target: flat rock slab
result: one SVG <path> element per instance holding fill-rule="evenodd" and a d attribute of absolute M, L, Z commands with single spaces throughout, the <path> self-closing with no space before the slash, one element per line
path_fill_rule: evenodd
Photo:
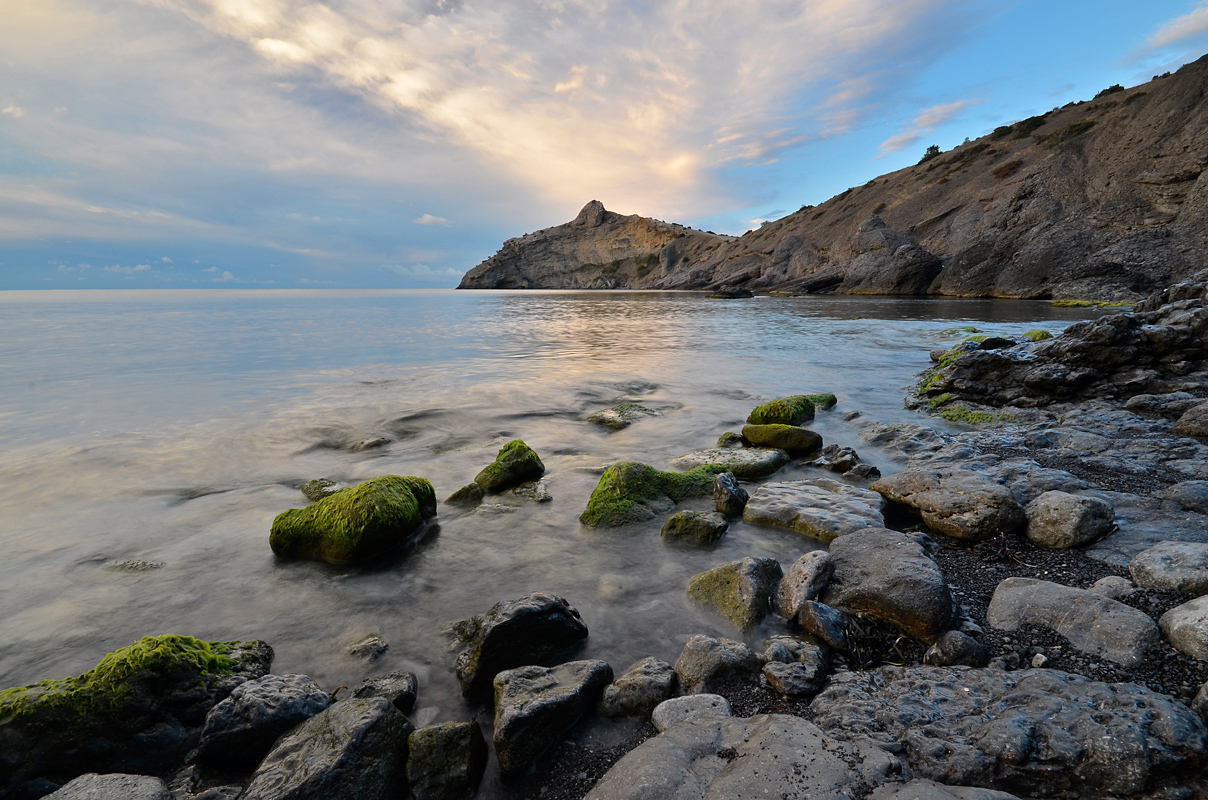
<path fill-rule="evenodd" d="M 611 768 L 587 796 L 586 800 L 734 800 L 738 798 L 808 798 L 812 800 L 847 800 L 864 795 L 868 784 L 881 782 L 889 769 L 890 758 L 872 748 L 865 749 L 831 738 L 812 723 L 798 717 L 779 715 L 761 715 L 748 718 L 711 718 L 674 726 L 631 751 Z"/>
<path fill-rule="evenodd" d="M 904 506 L 916 512 L 931 530 L 960 540 L 980 541 L 1000 535 L 1009 535 L 1021 531 L 1026 524 L 1025 512 L 1007 488 L 977 473 L 965 470 L 909 469 L 874 482 L 870 488 L 884 496 L 890 502 Z"/>
<path fill-rule="evenodd" d="M 1208 544 L 1189 542 L 1163 542 L 1134 556 L 1128 567 L 1134 582 L 1139 586 L 1147 588 L 1173 590 L 1194 595 L 1208 594 Z"/>
<path fill-rule="evenodd" d="M 652 713 L 652 721 L 656 729 L 661 732 L 678 725 L 693 721 L 702 717 L 731 717 L 732 711 L 729 703 L 722 695 L 712 694 L 696 694 L 667 700 L 657 706 Z"/>
<path fill-rule="evenodd" d="M 878 787 L 869 796 L 869 800 L 1018 800 L 1014 794 L 976 787 L 949 786 L 925 779 L 916 779 L 903 784 L 889 784 Z"/>
<path fill-rule="evenodd" d="M 996 589 L 986 613 L 986 624 L 1005 630 L 1014 630 L 1025 624 L 1032 624 L 1047 628 L 1063 636 L 1080 651 L 1107 659 L 1130 668 L 1138 667 L 1148 657 L 1150 649 L 1161 643 L 1158 627 L 1147 614 L 1101 594 L 1036 579 L 1012 577 L 1002 581 Z"/>
<path fill-rule="evenodd" d="M 818 725 L 830 735 L 855 742 L 867 738 L 899 754 L 915 777 L 967 786 L 998 789 L 1032 797 L 1075 796 L 1098 797 L 1140 794 L 1199 773 L 1208 736 L 1203 720 L 1176 699 L 1129 683 L 1102 683 L 1055 670 L 1031 669 L 1011 672 L 963 667 L 884 667 L 879 670 L 839 673 L 811 705 Z"/>
<path fill-rule="evenodd" d="M 770 483 L 759 487 L 749 500 L 743 512 L 743 519 L 750 523 L 784 527 L 827 542 L 844 535 L 870 528 L 883 528 L 885 523 L 882 511 L 885 502 L 878 493 L 830 479 L 818 479 Z"/>
<path fill-rule="evenodd" d="M 738 478 L 758 478 L 770 475 L 789 463 L 790 457 L 785 451 L 777 449 L 755 448 L 732 449 L 728 448 L 713 448 L 694 452 L 670 461 L 671 468 L 680 471 L 686 471 L 699 466 L 720 466 L 731 472 Z"/>
<path fill-rule="evenodd" d="M 595 412 L 585 417 L 586 421 L 594 423 L 616 430 L 620 430 L 628 427 L 634 422 L 642 418 L 663 416 L 661 412 L 635 403 L 624 403 L 613 407 Z"/>
<path fill-rule="evenodd" d="M 1208 661 L 1208 596 L 1197 598 L 1166 612 L 1160 619 L 1161 629 L 1174 648 L 1185 654 L 1202 661 Z"/>
<path fill-rule="evenodd" d="M 1188 510 L 1201 514 L 1208 514 L 1208 481 L 1202 480 L 1191 480 L 1181 482 L 1170 487 L 1161 493 L 1160 497 Z"/>
<path fill-rule="evenodd" d="M 141 775 L 87 773 L 75 778 L 48 796 L 54 800 L 171 800 L 172 796 L 164 782 L 158 778 Z"/>

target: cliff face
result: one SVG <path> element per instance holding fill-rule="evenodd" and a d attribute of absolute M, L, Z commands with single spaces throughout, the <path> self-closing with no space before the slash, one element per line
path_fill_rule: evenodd
<path fill-rule="evenodd" d="M 752 289 L 815 292 L 1131 300 L 1195 273 L 1208 263 L 1208 104 L 1205 99 L 1207 56 L 1171 75 L 1005 127 L 918 165 L 886 175 L 738 237 L 721 237 L 634 216 L 621 217 L 592 202 L 574 222 L 508 241 L 499 253 L 466 274 L 461 287 L 530 288 L 709 288 L 728 283 Z"/>

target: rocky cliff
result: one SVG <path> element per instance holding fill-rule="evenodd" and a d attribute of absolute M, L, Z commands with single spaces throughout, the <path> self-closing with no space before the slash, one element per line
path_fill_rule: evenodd
<path fill-rule="evenodd" d="M 502 250 L 465 275 L 461 288 L 713 288 L 727 283 L 754 290 L 1116 300 L 1134 300 L 1194 273 L 1208 264 L 1208 175 L 1208 105 L 1204 98 L 1208 67 L 1207 57 L 1133 89 L 1120 89 L 1009 125 L 912 167 L 886 175 L 738 237 L 722 237 L 640 217 L 615 215 L 593 201 L 574 222 L 508 241 Z"/>

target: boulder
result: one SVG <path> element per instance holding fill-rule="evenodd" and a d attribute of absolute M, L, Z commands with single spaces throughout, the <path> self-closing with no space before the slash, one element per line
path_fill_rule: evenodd
<path fill-rule="evenodd" d="M 938 565 L 915 539 L 905 534 L 884 529 L 870 529 L 833 540 L 829 548 L 834 564 L 834 572 L 822 597 L 826 604 L 838 610 L 887 622 L 908 635 L 925 642 L 932 643 L 948 629 L 955 615 L 953 600 L 945 578 Z"/>
<path fill-rule="evenodd" d="M 105 656 L 95 668 L 79 676 L 0 691 L 0 796 L 6 796 L 24 784 L 51 776 L 60 781 L 86 773 L 161 773 L 182 762 L 186 753 L 196 744 L 208 712 L 242 682 L 265 675 L 274 654 L 265 642 L 204 642 L 188 636 L 166 635 L 145 638 Z"/>
<path fill-rule="evenodd" d="M 1208 594 L 1208 544 L 1193 542 L 1168 542 L 1159 543 L 1135 556 L 1129 564 L 1129 571 L 1135 583 L 1139 586 L 1147 588 L 1179 591 L 1186 594 L 1197 595 Z"/>
<path fill-rule="evenodd" d="M 354 691 L 353 696 L 357 698 L 384 697 L 405 714 L 409 714 L 415 703 L 417 692 L 417 679 L 413 673 L 406 671 L 396 671 L 388 674 L 363 680 Z"/>
<path fill-rule="evenodd" d="M 597 660 L 564 663 L 552 668 L 529 666 L 500 672 L 495 678 L 495 729 L 493 737 L 497 759 L 503 772 L 510 775 L 522 773 L 587 710 L 595 705 L 604 687 L 612 680 L 613 672 L 606 662 Z"/>
<path fill-rule="evenodd" d="M 829 552 L 822 550 L 807 552 L 791 565 L 778 585 L 775 597 L 775 605 L 780 614 L 789 620 L 795 620 L 805 602 L 816 599 L 826 587 L 834 571 L 834 561 Z"/>
<path fill-rule="evenodd" d="M 924 654 L 923 663 L 930 666 L 954 666 L 985 667 L 989 660 L 984 647 L 976 640 L 961 631 L 954 630 L 945 632 Z"/>
<path fill-rule="evenodd" d="M 712 465 L 696 467 L 683 474 L 659 471 L 647 465 L 636 462 L 618 462 L 605 470 L 590 498 L 586 508 L 579 518 L 582 524 L 589 527 L 614 527 L 648 520 L 673 508 L 677 502 L 687 498 L 708 496 L 712 489 L 715 474 L 725 471 L 723 467 Z"/>
<path fill-rule="evenodd" d="M 760 666 L 758 658 L 743 642 L 726 639 L 719 639 L 702 635 L 694 635 L 689 639 L 675 665 L 675 669 L 681 688 L 686 692 L 692 694 L 710 693 L 734 680 L 750 680 L 759 674 Z"/>
<path fill-rule="evenodd" d="M 979 541 L 1001 535 L 1010 535 L 1021 531 L 1027 522 L 1024 511 L 1008 489 L 974 472 L 962 470 L 909 469 L 874 482 L 870 488 L 885 497 L 888 501 L 905 507 L 917 513 L 931 530 L 957 539 Z"/>
<path fill-rule="evenodd" d="M 339 701 L 281 737 L 254 773 L 240 800 L 387 800 L 403 795 L 406 785 L 407 738 L 414 728 L 407 718 L 383 697 Z"/>
<path fill-rule="evenodd" d="M 892 768 L 892 758 L 874 748 L 837 741 L 801 717 L 772 714 L 747 718 L 711 717 L 672 727 L 623 756 L 586 796 L 586 800 L 653 800 L 699 798 L 706 800 L 735 800 L 739 798 L 809 798 L 813 800 L 846 800 L 863 795 L 868 786 L 883 782 Z"/>
<path fill-rule="evenodd" d="M 1090 586 L 1088 590 L 1108 597 L 1115 600 L 1121 600 L 1136 591 L 1137 587 L 1131 580 L 1118 576 L 1107 576 L 1098 580 Z"/>
<path fill-rule="evenodd" d="M 773 559 L 745 557 L 739 560 L 725 564 L 694 576 L 689 582 L 686 595 L 693 601 L 723 616 L 742 630 L 753 628 L 761 622 L 766 615 L 770 598 L 782 574 L 779 563 Z"/>
<path fill-rule="evenodd" d="M 1192 480 L 1178 483 L 1161 492 L 1158 496 L 1187 510 L 1202 514 L 1208 514 L 1208 481 L 1202 480 Z"/>
<path fill-rule="evenodd" d="M 1018 800 L 1015 795 L 990 789 L 970 787 L 949 786 L 926 779 L 916 779 L 903 784 L 887 784 L 874 789 L 867 800 Z"/>
<path fill-rule="evenodd" d="M 494 462 L 481 470 L 473 481 L 489 494 L 498 493 L 526 482 L 536 480 L 544 474 L 545 468 L 537 453 L 520 440 L 511 440 L 500 449 Z"/>
<path fill-rule="evenodd" d="M 462 487 L 449 496 L 444 502 L 450 505 L 475 506 L 479 504 L 483 500 L 485 493 L 479 484 L 473 482 Z"/>
<path fill-rule="evenodd" d="M 812 479 L 763 484 L 750 498 L 743 513 L 744 520 L 750 523 L 784 527 L 827 542 L 844 535 L 869 528 L 879 528 L 885 525 L 882 509 L 884 502 L 877 493 L 827 478 Z"/>
<path fill-rule="evenodd" d="M 484 774 L 488 757 L 488 747 L 477 721 L 449 722 L 425 727 L 412 732 L 408 738 L 408 751 L 406 770 L 412 800 L 469 800 L 475 796 Z"/>
<path fill-rule="evenodd" d="M 1186 392 L 1173 392 L 1160 394 L 1142 394 L 1131 396 L 1122 407 L 1135 413 L 1176 419 L 1189 409 L 1204 401 Z"/>
<path fill-rule="evenodd" d="M 680 511 L 670 517 L 662 528 L 661 535 L 666 541 L 695 545 L 712 545 L 717 543 L 726 532 L 729 524 L 724 515 L 718 512 L 703 513 L 692 511 Z"/>
<path fill-rule="evenodd" d="M 1129 668 L 1136 668 L 1147 659 L 1150 649 L 1160 642 L 1159 631 L 1153 620 L 1145 613 L 1098 593 L 1040 580 L 1014 577 L 1002 581 L 995 590 L 986 614 L 986 622 L 991 626 L 1010 631 L 1028 623 L 1047 628 L 1065 637 L 1076 648 L 1085 653 L 1104 658 Z"/>
<path fill-rule="evenodd" d="M 672 460 L 670 464 L 675 470 L 686 471 L 702 467 L 713 468 L 717 471 L 729 471 L 739 478 L 746 479 L 766 477 L 790 462 L 790 456 L 783 450 L 763 448 L 713 448 L 694 452 Z"/>
<path fill-rule="evenodd" d="M 1201 661 L 1208 661 L 1208 596 L 1202 596 L 1169 610 L 1160 617 L 1161 630 L 1176 650 Z"/>
<path fill-rule="evenodd" d="M 243 683 L 233 689 L 229 696 L 212 708 L 206 717 L 197 752 L 197 760 L 224 767 L 255 767 L 268 752 L 281 734 L 327 708 L 333 700 L 309 676 L 294 674 L 276 675 L 270 674 Z"/>
<path fill-rule="evenodd" d="M 1114 509 L 1112 505 L 1100 499 L 1085 495 L 1076 495 L 1061 491 L 1049 491 L 1042 494 L 1026 506 L 1027 527 L 1026 532 L 1027 538 L 1035 544 L 1050 549 L 1066 549 L 1083 545 L 1098 540 L 1113 530 Z"/>
<path fill-rule="evenodd" d="M 502 670 L 543 662 L 587 637 L 588 631 L 577 610 L 562 598 L 548 593 L 536 592 L 512 601 L 498 603 L 485 614 L 460 621 L 452 626 L 452 632 L 465 646 L 456 661 L 455 670 L 465 697 L 469 698 L 481 695 L 490 689 L 494 677 Z"/>
<path fill-rule="evenodd" d="M 671 664 L 652 657 L 647 657 L 629 667 L 626 672 L 603 690 L 597 709 L 602 717 L 620 717 L 624 716 L 647 717 L 657 705 L 671 697 L 675 687 L 675 671 Z"/>
<path fill-rule="evenodd" d="M 1187 409 L 1178 419 L 1172 431 L 1177 435 L 1195 437 L 1208 437 L 1208 402 L 1201 402 Z"/>
<path fill-rule="evenodd" d="M 813 419 L 815 415 L 815 403 L 808 395 L 794 395 L 788 397 L 776 399 L 760 405 L 751 411 L 746 422 L 752 425 L 762 425 L 773 424 L 798 426 Z"/>
<path fill-rule="evenodd" d="M 713 494 L 716 510 L 729 517 L 736 516 L 741 516 L 749 497 L 748 493 L 738 484 L 736 476 L 731 472 L 727 471 L 714 476 L 713 487 Z"/>
<path fill-rule="evenodd" d="M 584 420 L 615 430 L 620 430 L 628 427 L 634 422 L 642 418 L 662 416 L 662 412 L 634 403 L 624 403 L 588 415 Z"/>
<path fill-rule="evenodd" d="M 75 778 L 48 796 L 54 800 L 172 800 L 172 795 L 164 782 L 159 778 L 142 775 L 88 773 Z"/>
<path fill-rule="evenodd" d="M 790 662 L 778 661 L 770 661 L 763 666 L 763 675 L 769 685 L 780 694 L 793 698 L 811 697 L 823 688 L 831 669 L 830 660 L 824 649 L 818 646 L 802 643 L 795 655 L 796 659 Z"/>
<path fill-rule="evenodd" d="M 715 694 L 698 694 L 669 699 L 659 704 L 652 712 L 652 722 L 657 730 L 661 732 L 673 727 L 705 717 L 728 717 L 733 715 L 729 702 L 722 696 Z"/>
<path fill-rule="evenodd" d="M 850 625 L 850 621 L 846 614 L 820 602 L 806 601 L 798 614 L 796 622 L 809 634 L 821 640 L 834 649 L 844 653 L 851 649 L 846 635 Z"/>
<path fill-rule="evenodd" d="M 958 785 L 999 789 L 1031 797 L 1094 797 L 1135 795 L 1199 773 L 1208 736 L 1203 722 L 1178 700 L 1131 683 L 1099 683 L 1083 677 L 1049 669 L 1003 670 L 924 666 L 838 673 L 811 704 L 817 724 L 830 735 L 849 741 L 871 740 L 898 753 L 913 776 Z"/>
<path fill-rule="evenodd" d="M 270 535 L 270 545 L 274 553 L 283 558 L 317 560 L 335 564 L 362 562 L 412 544 L 424 530 L 424 521 L 436 514 L 436 502 L 433 487 L 427 479 L 408 476 L 382 476 L 334 493 L 303 509 L 290 509 L 274 518 Z"/>
<path fill-rule="evenodd" d="M 742 430 L 742 436 L 754 446 L 779 449 L 787 452 L 791 455 L 807 454 L 820 450 L 824 444 L 820 435 L 809 429 L 791 425 L 768 424 L 766 425 L 745 425 Z"/>

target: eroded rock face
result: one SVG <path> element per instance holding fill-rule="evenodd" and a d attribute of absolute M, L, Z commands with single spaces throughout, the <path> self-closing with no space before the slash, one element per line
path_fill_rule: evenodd
<path fill-rule="evenodd" d="M 909 469 L 874 482 L 870 488 L 885 497 L 888 501 L 915 510 L 931 530 L 956 539 L 979 541 L 999 535 L 1010 535 L 1022 530 L 1026 523 L 1024 511 L 1009 490 L 978 473 L 959 469 L 941 470 Z"/>
<path fill-rule="evenodd" d="M 883 511 L 884 501 L 877 493 L 827 478 L 810 479 L 766 484 L 759 487 L 747 503 L 742 516 L 746 522 L 788 528 L 825 542 L 860 530 L 884 527 Z"/>
<path fill-rule="evenodd" d="M 687 588 L 687 595 L 691 600 L 721 615 L 743 630 L 752 628 L 760 623 L 766 615 L 770 598 L 782 576 L 780 565 L 774 559 L 745 557 L 737 561 L 722 565 L 692 577 Z"/>
<path fill-rule="evenodd" d="M 1131 796 L 1198 774 L 1204 763 L 1204 748 L 1208 734 L 1201 719 L 1175 699 L 1132 684 L 1107 684 L 1053 670 L 1034 669 L 1011 672 L 953 667 L 885 667 L 875 671 L 840 673 L 812 703 L 818 725 L 831 736 L 848 740 L 870 739 L 899 753 L 915 777 L 974 787 L 991 788 L 1034 797 L 1056 797 L 1072 792 L 1090 796 Z"/>
<path fill-rule="evenodd" d="M 294 674 L 278 675 L 269 674 L 236 686 L 228 697 L 212 708 L 207 716 L 198 748 L 198 759 L 227 768 L 240 765 L 253 767 L 266 755 L 281 734 L 327 708 L 332 698 L 307 676 Z"/>

